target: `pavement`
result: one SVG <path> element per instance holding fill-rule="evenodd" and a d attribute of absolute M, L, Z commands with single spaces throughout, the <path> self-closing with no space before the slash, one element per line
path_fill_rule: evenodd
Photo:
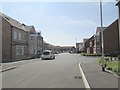
<path fill-rule="evenodd" d="M 117 75 L 115 75 L 107 70 L 104 72 L 103 73 L 102 68 L 99 64 L 98 66 L 98 61 L 97 60 L 93 60 L 90 62 L 83 62 L 80 64 L 86 78 L 91 89 L 92 88 L 108 88 L 114 90 L 118 90 L 120 79 L 119 80 L 120 76 L 119 78 Z M 120 87 L 119 89 L 120 90 Z"/>
<path fill-rule="evenodd" d="M 101 69 L 101 67 L 102 66 L 98 65 L 98 61 L 96 59 L 98 58 L 94 57 L 96 58 L 92 57 L 86 57 L 78 55 L 76 55 L 77 59 L 80 59 L 81 67 L 86 78 L 91 89 L 96 88 L 107 88 L 111 89 L 116 90 L 120 90 L 119 84 L 120 80 L 120 78 L 113 74 L 106 71 L 104 73 Z M 35 59 L 31 60 L 27 60 L 15 62 L 10 63 L 6 63 L 2 64 L 2 69 L 0 65 L 0 68 L 3 72 L 7 70 L 10 70 L 10 68 L 13 69 L 17 67 L 20 67 L 31 62 L 38 61 L 40 60 L 38 59 Z M 119 86 L 119 89 L 118 88 Z"/>
<path fill-rule="evenodd" d="M 25 60 L 13 62 L 2 63 L 0 66 L 0 72 L 2 72 L 6 71 L 20 67 L 29 63 L 32 62 L 36 61 L 41 60 L 40 58 L 38 59 Z"/>

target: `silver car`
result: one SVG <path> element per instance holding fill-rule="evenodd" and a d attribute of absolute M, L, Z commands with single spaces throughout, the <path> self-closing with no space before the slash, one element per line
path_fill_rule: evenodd
<path fill-rule="evenodd" d="M 45 50 L 42 54 L 41 56 L 42 60 L 47 59 L 55 59 L 55 56 L 51 50 Z"/>

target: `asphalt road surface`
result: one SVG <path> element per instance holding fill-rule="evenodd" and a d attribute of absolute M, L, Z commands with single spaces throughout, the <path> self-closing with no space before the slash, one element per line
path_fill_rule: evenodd
<path fill-rule="evenodd" d="M 93 59 L 93 58 L 90 60 L 83 60 L 86 58 L 83 58 L 78 55 L 66 53 L 62 53 L 64 54 L 58 54 L 54 60 L 37 60 L 33 62 L 24 65 L 24 66 L 11 70 L 7 71 L 2 73 L 2 88 L 85 88 L 79 68 L 79 63 L 91 62 Z"/>

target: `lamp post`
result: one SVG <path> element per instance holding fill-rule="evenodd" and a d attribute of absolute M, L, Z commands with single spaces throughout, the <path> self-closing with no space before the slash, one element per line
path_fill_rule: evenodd
<path fill-rule="evenodd" d="M 100 0 L 100 13 L 101 25 L 101 30 L 102 28 L 101 32 L 102 42 L 102 71 L 105 71 L 104 58 L 104 44 L 103 31 L 103 22 L 102 9 L 102 0 Z"/>

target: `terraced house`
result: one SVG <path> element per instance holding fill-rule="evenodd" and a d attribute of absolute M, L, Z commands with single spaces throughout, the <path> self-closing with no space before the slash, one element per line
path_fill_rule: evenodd
<path fill-rule="evenodd" d="M 40 57 L 44 49 L 43 48 L 43 37 L 41 36 L 41 32 L 38 32 L 37 35 L 37 57 Z"/>
<path fill-rule="evenodd" d="M 27 33 L 24 28 L 22 24 L 14 19 L 2 13 L 0 13 L 0 17 L 2 18 L 2 31 L 1 29 L 2 33 L 2 60 L 3 62 L 10 61 L 25 59 L 27 55 L 28 44 L 27 39 Z"/>
<path fill-rule="evenodd" d="M 103 29 L 103 31 L 107 28 L 105 27 L 97 27 L 96 32 L 94 39 L 94 48 L 93 52 L 94 54 L 98 54 L 102 53 L 102 45 L 101 34 Z"/>
<path fill-rule="evenodd" d="M 27 39 L 28 43 L 28 58 L 33 58 L 37 57 L 37 34 L 34 26 L 28 26 L 24 24 L 23 24 L 25 29 L 28 34 L 27 36 L 28 40 Z"/>
<path fill-rule="evenodd" d="M 85 45 L 87 49 L 87 51 L 86 52 L 90 54 L 92 54 L 94 49 L 94 41 L 95 35 L 94 35 L 88 39 L 85 44 Z"/>
<path fill-rule="evenodd" d="M 2 42 L 1 40 L 2 44 L 1 48 L 2 50 L 1 49 L 2 56 L 2 60 L 3 62 L 19 60 L 26 59 L 35 58 L 39 55 L 38 54 L 42 53 L 43 47 L 43 38 L 39 32 L 39 35 L 36 31 L 34 26 L 29 26 L 19 22 L 16 20 L 2 13 L 0 13 L 0 16 L 2 23 L 0 28 L 2 32 L 1 35 L 2 33 Z"/>

